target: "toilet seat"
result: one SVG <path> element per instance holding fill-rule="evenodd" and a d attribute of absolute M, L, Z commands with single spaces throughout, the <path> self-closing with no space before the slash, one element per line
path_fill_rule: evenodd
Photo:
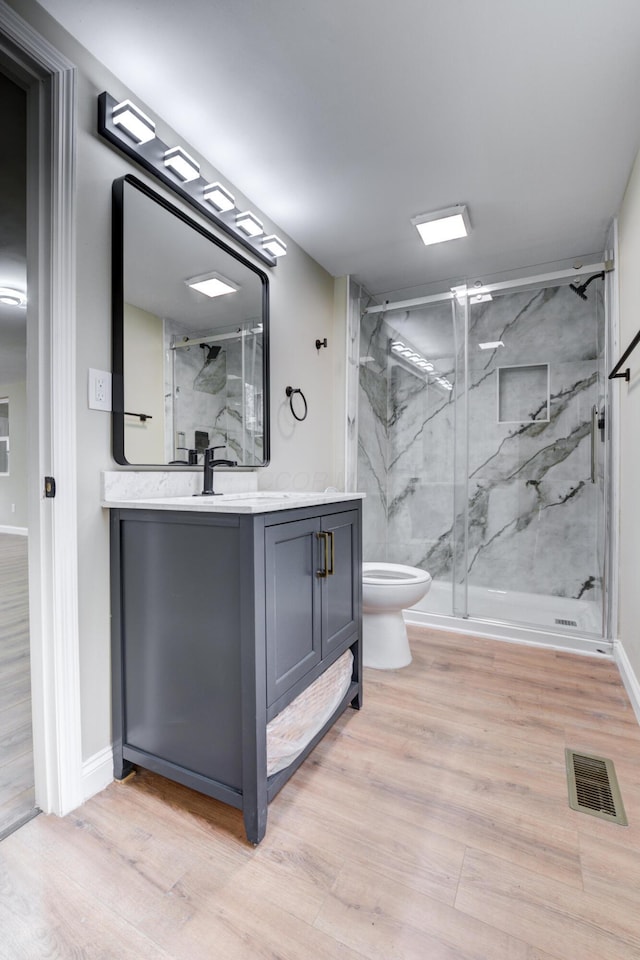
<path fill-rule="evenodd" d="M 364 562 L 362 566 L 363 576 L 363 582 L 382 586 L 391 585 L 395 582 L 399 584 L 408 583 L 425 583 L 431 580 L 430 574 L 422 569 L 400 564 L 381 562 Z"/>

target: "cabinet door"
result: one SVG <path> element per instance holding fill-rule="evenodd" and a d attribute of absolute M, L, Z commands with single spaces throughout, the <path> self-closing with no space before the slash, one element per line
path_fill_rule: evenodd
<path fill-rule="evenodd" d="M 276 700 L 321 660 L 321 629 L 320 580 L 317 574 L 319 561 L 318 519 L 313 519 L 279 524 L 265 528 L 265 546 L 267 666 L 267 701 L 269 705 Z"/>
<path fill-rule="evenodd" d="M 329 535 L 327 544 L 329 553 L 327 564 L 329 575 L 322 580 L 323 591 L 322 598 L 322 656 L 324 657 L 351 637 L 357 631 L 360 590 L 361 566 L 359 559 L 358 536 L 358 511 L 348 511 L 331 515 L 322 518 L 321 530 Z"/>

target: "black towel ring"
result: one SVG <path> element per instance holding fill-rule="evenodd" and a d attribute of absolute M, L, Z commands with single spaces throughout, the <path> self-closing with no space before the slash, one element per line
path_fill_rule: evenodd
<path fill-rule="evenodd" d="M 286 388 L 286 395 L 289 399 L 289 404 L 291 412 L 294 418 L 300 422 L 306 419 L 308 412 L 308 407 L 306 399 L 301 389 L 288 386 Z M 293 396 L 298 393 L 301 397 L 304 404 L 304 412 L 302 416 L 299 416 L 295 411 L 293 405 Z"/>

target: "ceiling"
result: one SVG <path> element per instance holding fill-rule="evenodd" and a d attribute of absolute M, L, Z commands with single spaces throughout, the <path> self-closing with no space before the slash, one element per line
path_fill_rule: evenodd
<path fill-rule="evenodd" d="M 640 56 L 640 4 L 633 0 L 541 0 L 439 0 L 269 0 L 109 0 L 42 0 L 42 5 L 141 98 L 333 275 L 352 274 L 375 293 L 405 290 L 441 279 L 477 276 L 601 252 L 608 223 L 618 207 L 640 139 Z M 462 202 L 468 205 L 474 232 L 469 238 L 424 248 L 409 220 L 412 215 Z"/>
<path fill-rule="evenodd" d="M 482 277 L 602 252 L 608 224 L 617 211 L 640 139 L 640 4 L 633 0 L 482 0 L 182 0 L 39 0 L 42 6 L 259 208 L 333 275 L 352 274 L 373 293 L 413 295 L 430 282 Z M 473 230 L 468 238 L 425 248 L 410 221 L 411 216 L 458 203 L 468 204 Z"/>

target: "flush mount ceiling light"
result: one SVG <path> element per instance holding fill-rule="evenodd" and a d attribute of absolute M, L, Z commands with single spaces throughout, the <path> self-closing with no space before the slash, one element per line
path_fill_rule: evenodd
<path fill-rule="evenodd" d="M 264 231 L 262 222 L 250 212 L 239 213 L 236 217 L 236 223 L 237 227 L 249 236 L 254 237 L 261 235 Z"/>
<path fill-rule="evenodd" d="M 417 215 L 411 219 L 412 224 L 416 227 L 425 245 L 429 245 L 467 236 L 470 229 L 470 223 L 467 210 L 465 205 L 457 205 L 438 211 Z"/>
<path fill-rule="evenodd" d="M 184 181 L 188 182 L 199 178 L 200 169 L 199 164 L 182 148 L 178 146 L 168 150 L 164 154 L 164 165 L 169 168 Z"/>
<path fill-rule="evenodd" d="M 114 106 L 112 115 L 113 123 L 124 131 L 138 143 L 147 143 L 155 138 L 155 123 L 131 101 L 127 99 Z"/>
<path fill-rule="evenodd" d="M 504 346 L 504 342 L 501 340 L 497 341 L 483 342 L 477 344 L 480 350 L 491 350 L 499 348 Z"/>
<path fill-rule="evenodd" d="M 235 197 L 219 183 L 215 182 L 204 187 L 203 193 L 204 199 L 221 212 L 227 212 L 235 208 Z"/>
<path fill-rule="evenodd" d="M 0 303 L 11 306 L 24 306 L 26 303 L 26 297 L 24 293 L 14 288 L 4 287 L 0 287 Z"/>
<path fill-rule="evenodd" d="M 264 237 L 262 241 L 262 247 L 265 249 L 277 258 L 286 254 L 287 250 L 286 244 L 275 235 L 269 235 L 271 236 Z"/>
<path fill-rule="evenodd" d="M 273 268 L 286 251 L 286 245 L 276 237 L 263 237 L 263 225 L 252 215 L 253 225 L 249 225 L 249 230 L 237 224 L 232 211 L 236 210 L 234 197 L 223 184 L 200 175 L 199 164 L 180 147 L 174 147 L 151 135 L 156 124 L 129 100 L 118 101 L 106 91 L 98 96 L 98 131 L 103 138 L 158 179 L 166 186 L 195 209 L 204 218 L 265 264 Z"/>
<path fill-rule="evenodd" d="M 211 273 L 191 278 L 185 282 L 189 287 L 206 296 L 212 298 L 236 292 L 238 291 L 239 287 L 218 273 Z"/>

